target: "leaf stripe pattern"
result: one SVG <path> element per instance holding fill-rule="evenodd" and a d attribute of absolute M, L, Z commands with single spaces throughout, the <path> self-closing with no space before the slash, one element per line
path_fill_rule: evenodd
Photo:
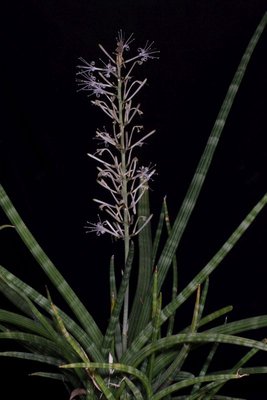
<path fill-rule="evenodd" d="M 0 202 L 3 209 L 13 225 L 15 226 L 20 236 L 41 267 L 66 301 L 86 331 L 98 348 L 101 348 L 102 334 L 91 315 L 78 298 L 74 292 L 54 265 L 37 242 L 28 229 L 15 209 L 9 198 L 1 185 L 0 188 Z"/>

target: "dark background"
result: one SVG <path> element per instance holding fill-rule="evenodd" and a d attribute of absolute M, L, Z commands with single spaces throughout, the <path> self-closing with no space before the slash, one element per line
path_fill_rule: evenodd
<path fill-rule="evenodd" d="M 97 45 L 101 43 L 112 52 L 117 32 L 121 27 L 127 34 L 134 32 L 136 40 L 133 46 L 142 46 L 146 40 L 155 41 L 155 45 L 160 51 L 160 60 L 146 62 L 140 70 L 140 74 L 149 78 L 140 98 L 144 113 L 143 122 L 147 130 L 155 128 L 157 132 L 142 152 L 141 158 L 157 165 L 157 174 L 152 184 L 152 211 L 156 216 L 162 197 L 167 193 L 171 219 L 175 217 L 229 85 L 243 53 L 266 8 L 266 1 L 254 0 L 247 1 L 207 0 L 155 1 L 25 0 L 11 2 L 4 8 L 2 28 L 2 67 L 1 92 L 2 128 L 0 136 L 1 152 L 1 182 L 29 228 L 102 327 L 106 326 L 109 308 L 108 299 L 108 271 L 109 259 L 114 250 L 114 244 L 107 238 L 86 234 L 84 227 L 87 220 L 94 221 L 98 211 L 91 199 L 98 193 L 95 164 L 85 153 L 95 151 L 93 138 L 96 128 L 104 126 L 102 116 L 84 95 L 76 92 L 75 75 L 79 57 L 97 61 L 101 55 Z M 194 274 L 202 268 L 266 191 L 267 174 L 266 107 L 267 60 L 266 55 L 267 31 L 258 44 L 231 112 L 202 193 L 182 241 L 178 256 L 180 268 L 180 287 L 184 286 Z M 230 304 L 234 304 L 234 311 L 228 318 L 232 320 L 266 313 L 266 282 L 267 210 L 264 211 L 212 277 L 208 309 L 212 310 Z M 30 371 L 41 368 L 22 361 L 0 360 L 1 374 L 1 392 L 9 391 L 8 399 L 24 396 L 29 399 L 68 398 L 62 385 L 28 377 Z M 43 292 L 47 280 L 12 230 L 1 232 L 1 258 L 4 266 Z M 267 394 L 267 381 L 264 376 L 233 384 L 233 392 L 248 399 L 265 399 Z M 254 335 L 259 339 L 266 337 L 266 329 Z M 267 365 L 266 356 L 262 355 L 256 362 Z M 1 214 L 1 223 L 6 223 L 5 216 Z M 7 343 L 1 345 L 1 349 L 7 350 Z"/>

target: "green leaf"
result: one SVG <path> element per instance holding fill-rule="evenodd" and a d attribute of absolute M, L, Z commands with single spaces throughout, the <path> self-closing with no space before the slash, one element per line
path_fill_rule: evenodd
<path fill-rule="evenodd" d="M 162 388 L 168 386 L 173 380 L 174 376 L 177 376 L 189 354 L 191 348 L 190 344 L 185 343 L 180 350 L 177 349 L 177 356 L 165 371 L 161 373 L 159 377 L 155 381 L 153 385 L 154 391 L 160 387 Z M 193 315 L 191 324 L 190 329 L 190 333 L 194 333 L 196 331 L 199 311 L 200 297 L 200 286 L 198 286 L 197 291 L 196 298 Z"/>
<path fill-rule="evenodd" d="M 101 332 L 90 314 L 55 266 L 45 253 L 26 226 L 10 200 L 1 184 L 0 186 L 0 203 L 7 216 L 15 227 L 21 238 L 32 254 L 43 270 L 65 300 L 80 322 L 89 336 L 99 349 L 101 348 L 102 338 Z"/>
<path fill-rule="evenodd" d="M 71 347 L 66 342 L 53 327 L 51 321 L 42 314 L 28 297 L 22 292 L 11 282 L 9 282 L 10 287 L 20 295 L 28 305 L 30 309 L 35 320 L 35 324 L 37 325 L 36 321 L 38 321 L 40 325 L 44 328 L 43 336 L 51 340 L 57 344 L 58 348 L 61 352 L 62 356 L 67 360 L 73 360 L 73 356 L 72 354 Z"/>
<path fill-rule="evenodd" d="M 198 328 L 200 325 L 200 323 L 204 309 L 207 298 L 208 291 L 209 287 L 209 278 L 208 276 L 204 283 L 204 287 L 201 294 L 199 309 L 198 318 Z"/>
<path fill-rule="evenodd" d="M 30 286 L 5 269 L 4 267 L 0 266 L 0 281 L 3 280 L 8 283 L 11 287 L 15 286 L 30 299 L 36 303 L 39 306 L 52 315 L 53 315 L 52 309 L 48 299 L 43 296 L 38 292 Z M 61 310 L 59 310 L 60 315 L 69 332 L 82 344 L 86 352 L 91 356 L 93 360 L 98 360 L 103 361 L 103 356 L 96 347 L 94 343 L 75 321 L 69 317 Z"/>
<path fill-rule="evenodd" d="M 129 284 L 130 275 L 133 261 L 134 253 L 134 246 L 133 242 L 131 242 L 129 251 L 122 280 L 114 306 L 112 311 L 111 316 L 107 330 L 104 339 L 102 347 L 102 353 L 105 358 L 112 350 L 112 346 L 115 330 L 118 325 L 120 313 L 122 308 L 124 297 L 127 288 Z"/>
<path fill-rule="evenodd" d="M 222 132 L 229 114 L 239 87 L 242 81 L 249 62 L 256 46 L 263 32 L 267 22 L 267 12 L 260 22 L 249 43 L 246 49 L 230 85 L 208 140 L 205 148 L 198 165 L 189 188 L 173 226 L 172 232 L 165 245 L 159 260 L 157 264 L 159 269 L 159 289 L 163 283 L 180 241 L 196 203 L 205 180 L 212 160 Z"/>
<path fill-rule="evenodd" d="M 205 281 L 210 274 L 214 271 L 242 236 L 258 215 L 267 203 L 267 194 L 262 197 L 262 198 L 254 207 L 229 238 L 220 249 L 212 258 L 208 263 L 178 295 L 175 300 L 171 301 L 161 312 L 160 320 L 160 324 L 163 324 L 173 313 L 180 306 L 187 300 L 201 283 Z M 142 348 L 149 338 L 151 336 L 153 328 L 151 322 L 147 326 L 134 341 L 129 349 L 123 356 L 121 361 L 127 364 L 133 355 Z"/>
<path fill-rule="evenodd" d="M 138 379 L 142 384 L 147 394 L 148 399 L 150 399 L 152 395 L 152 390 L 147 378 L 146 375 L 139 370 L 131 366 L 118 363 L 93 363 L 89 362 L 91 363 L 75 363 L 66 365 L 62 365 L 61 368 L 78 368 L 101 369 L 105 369 L 109 371 L 112 369 L 112 370 L 126 373 Z"/>
<path fill-rule="evenodd" d="M 257 329 L 264 328 L 267 326 L 267 315 L 260 315 L 262 316 L 257 316 L 244 319 L 227 323 L 222 325 L 211 328 L 212 329 L 205 330 L 205 333 L 213 333 L 211 332 L 218 333 L 229 334 L 233 335 L 239 333 L 249 331 Z"/>
<path fill-rule="evenodd" d="M 176 298 L 178 290 L 178 270 L 177 259 L 176 255 L 174 255 L 172 263 L 172 301 Z M 168 236 L 170 236 L 171 232 L 171 226 L 169 214 L 167 204 L 166 198 L 165 196 L 164 201 L 165 222 L 167 228 Z M 170 317 L 169 319 L 167 331 L 167 336 L 173 335 L 173 331 L 175 319 L 176 314 L 174 312 Z"/>
<path fill-rule="evenodd" d="M 255 348 L 253 348 L 247 352 L 230 370 L 226 371 L 223 372 L 226 373 L 231 373 L 235 371 L 241 371 L 243 366 L 253 357 L 259 352 L 259 349 Z M 211 400 L 215 394 L 219 392 L 219 390 L 224 386 L 224 382 L 220 384 L 214 385 L 214 388 L 211 390 L 209 390 L 209 398 L 206 400 Z M 263 340 L 263 343 L 266 343 L 266 340 Z M 250 372 L 245 372 L 250 374 L 252 373 Z"/>
<path fill-rule="evenodd" d="M 161 240 L 164 222 L 165 215 L 165 211 L 164 206 L 165 198 L 164 196 L 161 209 L 157 226 L 154 241 L 153 239 L 152 258 L 152 266 L 155 266 L 156 262 L 156 259 L 159 246 Z"/>
<path fill-rule="evenodd" d="M 253 348 L 256 348 L 260 350 L 267 351 L 267 345 L 259 341 L 231 335 L 212 333 L 189 333 L 185 334 L 179 334 L 167 337 L 160 339 L 155 343 L 149 344 L 143 348 L 141 352 L 137 352 L 133 355 L 129 361 L 130 364 L 136 367 L 141 364 L 144 359 L 145 359 L 151 354 L 156 351 L 165 350 L 176 346 L 179 344 L 191 344 L 220 343 L 235 345 Z"/>
<path fill-rule="evenodd" d="M 173 226 L 171 233 L 164 246 L 157 264 L 159 272 L 158 282 L 160 291 L 179 244 L 194 209 L 205 180 L 218 143 L 238 90 L 244 76 L 249 61 L 266 25 L 267 19 L 267 12 L 260 22 L 249 43 L 246 49 L 227 92 L 226 96 L 221 107 L 205 148 L 198 164 L 192 180 L 183 202 L 175 220 Z M 148 295 L 141 307 L 142 318 L 146 321 L 150 311 L 150 300 Z M 169 308 L 165 309 L 168 313 L 168 319 L 175 311 L 177 307 L 173 307 L 178 297 L 171 304 Z M 217 254 L 216 267 L 229 251 L 222 251 L 221 254 Z M 262 203 L 266 204 L 267 195 L 262 199 Z M 195 285 L 193 284 L 192 291 L 188 289 L 188 294 L 195 290 Z M 226 244 L 232 247 L 235 241 L 233 239 L 233 243 L 229 242 Z M 198 273 L 196 280 L 192 282 L 194 283 L 201 277 Z M 137 339 L 139 342 L 139 337 L 132 342 L 134 347 Z M 203 281 L 204 271 L 202 271 L 201 283 Z M 209 273 L 205 274 L 205 280 L 209 274 Z M 143 336 L 143 332 L 137 331 L 141 335 Z M 244 229 L 241 225 L 240 230 Z"/>
<path fill-rule="evenodd" d="M 139 255 L 139 259 L 138 280 L 131 312 L 129 320 L 129 343 L 131 343 L 137 334 L 142 330 L 149 320 L 149 313 L 143 308 L 143 304 L 149 293 L 152 275 L 152 248 L 151 225 L 149 221 L 138 235 Z M 140 200 L 138 206 L 138 217 L 142 224 L 150 217 L 149 198 L 149 190 L 147 189 Z M 151 304 L 147 307 L 150 308 Z"/>
<path fill-rule="evenodd" d="M 116 279 L 115 274 L 114 259 L 114 255 L 113 255 L 110 260 L 110 269 L 109 267 L 110 274 L 110 295 L 111 313 L 113 309 L 114 308 L 115 302 L 117 298 L 117 294 Z"/>
<path fill-rule="evenodd" d="M 179 373 L 181 368 L 189 354 L 190 348 L 189 344 L 185 344 L 181 347 L 183 348 L 177 347 L 177 352 L 176 350 L 177 355 L 171 364 L 162 372 L 159 375 L 155 380 L 152 386 L 155 392 L 160 388 L 167 386 L 169 386 L 173 379 L 174 374 L 177 376 Z"/>
<path fill-rule="evenodd" d="M 3 279 L 3 276 L 0 271 L 0 291 L 18 310 L 22 311 L 22 313 L 27 315 L 32 318 L 32 313 L 27 303 L 16 291 L 11 288 L 7 282 Z M 5 271 L 7 271 L 6 268 Z"/>
<path fill-rule="evenodd" d="M 248 375 L 255 374 L 267 374 L 267 366 L 261 366 L 257 367 L 251 367 L 241 368 L 239 371 L 240 374 L 250 374 Z"/>
<path fill-rule="evenodd" d="M 163 370 L 164 372 L 177 356 L 177 349 L 179 349 L 182 347 L 178 344 L 177 348 L 166 350 L 158 355 L 156 358 L 154 368 L 154 373 L 153 377 L 155 378 L 154 380 L 156 383 L 156 377 L 162 373 Z M 177 381 L 179 376 L 181 379 L 190 378 L 194 377 L 194 374 L 188 372 L 182 371 L 180 371 L 177 376 Z"/>
<path fill-rule="evenodd" d="M 206 375 L 209 367 L 214 357 L 219 345 L 218 343 L 214 343 L 212 346 L 204 363 L 199 374 L 200 377 Z M 195 394 L 197 391 L 198 393 L 201 386 L 201 383 L 199 382 L 193 386 L 191 394 Z M 236 370 L 238 370 L 237 368 Z"/>
<path fill-rule="evenodd" d="M 12 351 L 6 351 L 4 352 L 0 352 L 0 357 L 6 357 L 15 358 L 33 361 L 36 362 L 40 362 L 45 364 L 49 364 L 57 367 L 61 365 L 66 361 L 63 359 L 45 355 L 41 354 L 35 354 L 26 352 Z"/>
<path fill-rule="evenodd" d="M 215 311 L 216 312 L 211 313 L 204 317 L 199 321 L 199 323 L 198 327 L 201 327 L 221 317 L 226 314 L 228 314 L 233 310 L 233 306 L 227 306 L 220 309 Z"/>
<path fill-rule="evenodd" d="M 43 372 L 33 372 L 35 373 L 31 373 L 30 376 L 36 376 L 50 379 L 62 381 L 66 381 L 66 379 L 65 375 L 57 373 Z"/>
<path fill-rule="evenodd" d="M 50 352 L 56 355 L 56 354 L 60 354 L 59 351 L 58 346 L 52 341 L 48 339 L 33 334 L 21 332 L 13 332 L 7 331 L 9 332 L 1 332 L 0 335 L 0 339 L 9 339 L 28 343 L 29 344 L 36 344 L 40 346 Z"/>
<path fill-rule="evenodd" d="M 158 297 L 157 276 L 157 268 L 155 268 L 153 276 L 153 285 L 152 306 L 152 323 L 153 329 L 152 334 L 151 343 L 154 343 L 159 339 L 160 335 L 160 329 L 159 318 L 162 305 L 162 294 L 160 293 Z M 147 375 L 149 379 L 150 384 L 151 383 L 153 375 L 153 373 L 155 365 L 155 353 L 152 353 L 148 361 L 147 371 Z"/>
<path fill-rule="evenodd" d="M 141 392 L 138 388 L 131 380 L 126 377 L 124 377 L 124 379 L 126 383 L 126 384 L 130 389 L 132 391 L 133 395 L 136 400 L 144 400 L 143 396 L 142 396 Z"/>
<path fill-rule="evenodd" d="M 150 400 L 159 400 L 165 397 L 174 392 L 189 386 L 191 386 L 198 383 L 214 381 L 225 382 L 233 379 L 237 379 L 241 377 L 239 374 L 226 374 L 224 375 L 211 375 L 202 377 L 198 377 L 182 381 L 169 386 L 166 388 L 162 390 L 153 396 L 152 396 Z"/>
<path fill-rule="evenodd" d="M 31 319 L 23 316 L 17 313 L 12 312 L 1 309 L 0 310 L 0 321 L 14 326 L 37 334 L 41 336 L 46 336 L 44 337 L 50 338 L 50 337 L 47 332 L 38 322 L 34 321 Z"/>

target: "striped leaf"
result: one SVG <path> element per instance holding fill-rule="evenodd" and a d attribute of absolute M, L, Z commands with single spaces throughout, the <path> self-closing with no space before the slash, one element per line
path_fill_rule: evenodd
<path fill-rule="evenodd" d="M 62 382 L 67 388 L 68 392 L 70 392 L 70 390 L 69 386 L 74 387 L 78 387 L 80 383 L 77 379 L 75 379 L 73 375 L 65 373 L 64 374 L 40 371 L 38 371 L 30 374 L 29 375 L 33 377 L 40 377 L 42 378 L 56 380 Z"/>
<path fill-rule="evenodd" d="M 154 369 L 154 382 L 157 376 L 168 368 L 168 366 L 174 361 L 177 356 L 177 348 L 175 349 L 167 350 L 161 353 L 157 356 L 156 357 Z M 185 379 L 184 378 L 194 377 L 194 374 L 193 374 L 189 372 L 181 371 L 177 374 L 178 378 L 180 375 L 181 379 Z"/>
<path fill-rule="evenodd" d="M 74 354 L 75 354 L 82 360 L 86 362 L 90 360 L 89 359 L 86 353 L 82 347 L 79 343 L 67 330 L 57 308 L 52 302 L 50 297 L 49 295 L 49 299 L 54 316 L 57 324 L 65 340 L 65 346 L 68 350 L 65 359 L 69 362 L 73 362 L 76 357 L 74 358 L 68 348 L 74 349 L 73 350 Z M 82 375 L 84 374 L 79 370 L 75 369 L 76 374 L 77 374 L 81 381 L 85 383 L 87 379 L 87 374 Z M 97 377 L 95 377 L 96 382 L 97 381 Z"/>
<path fill-rule="evenodd" d="M 40 246 L 24 223 L 1 185 L 0 186 L 0 203 L 3 209 L 10 221 L 15 227 L 21 238 L 48 277 L 55 286 L 78 319 L 89 336 L 99 349 L 101 348 L 102 336 L 101 332 L 92 317 L 88 311 L 78 298 L 77 296 L 51 261 Z"/>
<path fill-rule="evenodd" d="M 114 259 L 114 255 L 113 255 L 110 260 L 110 269 L 109 267 L 110 275 L 110 297 L 111 313 L 113 309 L 114 308 L 115 302 L 117 298 L 117 292 L 116 281 L 115 272 Z"/>
<path fill-rule="evenodd" d="M 43 336 L 51 340 L 56 343 L 59 349 L 61 349 L 61 353 L 64 358 L 68 360 L 72 358 L 71 346 L 70 348 L 65 341 L 54 328 L 51 323 L 51 321 L 46 318 L 37 308 L 29 298 L 22 292 L 20 292 L 18 288 L 9 281 L 9 284 L 15 292 L 21 296 L 28 305 L 32 313 L 36 326 L 38 322 L 44 328 L 44 332 Z"/>
<path fill-rule="evenodd" d="M 107 341 L 106 337 L 109 330 L 111 331 L 109 333 L 111 338 L 112 347 L 109 352 L 115 355 L 116 354 L 118 360 L 120 359 L 123 351 L 122 346 L 122 335 L 120 323 L 119 319 L 118 317 L 118 321 L 115 327 L 114 337 L 112 332 L 113 328 L 108 327 L 106 333 L 105 332 L 104 343 Z M 112 256 L 110 262 L 110 293 L 111 315 L 111 319 L 113 313 L 113 319 L 114 317 L 114 307 L 116 303 L 117 299 L 117 291 L 115 271 L 114 258 L 114 256 Z M 105 343 L 103 347 L 109 347 Z M 106 350 L 102 353 L 106 354 Z M 129 251 L 131 252 L 131 247 Z M 127 270 L 127 266 L 125 269 Z"/>
<path fill-rule="evenodd" d="M 184 363 L 188 356 L 191 349 L 190 345 L 186 343 L 182 347 L 181 349 L 177 351 L 177 356 L 165 371 L 161 373 L 159 377 L 155 381 L 153 385 L 153 390 L 160 388 L 166 387 L 172 382 L 174 377 L 179 373 Z M 198 286 L 192 321 L 190 328 L 190 333 L 195 333 L 197 325 L 199 309 L 200 299 L 200 286 Z"/>
<path fill-rule="evenodd" d="M 253 348 L 246 353 L 230 370 L 226 371 L 223 372 L 226 373 L 231 373 L 235 371 L 241 371 L 246 363 L 259 352 L 259 349 Z M 215 394 L 217 394 L 221 389 L 224 385 L 224 383 L 220 383 L 222 384 L 213 385 L 214 387 L 211 386 L 209 389 L 209 396 L 207 400 L 211 400 Z M 247 372 L 245 373 L 251 374 L 254 372 Z M 266 343 L 266 340 L 262 341 Z"/>
<path fill-rule="evenodd" d="M 138 379 L 142 384 L 146 392 L 148 399 L 150 399 L 152 395 L 152 389 L 145 374 L 143 373 L 139 370 L 131 366 L 118 363 L 72 363 L 74 364 L 62 365 L 61 368 L 78 368 L 101 369 L 105 369 L 109 371 L 112 369 L 112 370 L 120 372 L 126 373 Z"/>
<path fill-rule="evenodd" d="M 267 366 L 260 366 L 258 367 L 251 367 L 241 368 L 239 372 L 241 374 L 250 374 L 248 375 L 255 374 L 266 374 L 267 372 Z"/>
<path fill-rule="evenodd" d="M 176 297 L 178 292 L 178 270 L 177 259 L 176 255 L 174 255 L 172 263 L 172 299 L 173 301 Z M 171 226 L 169 214 L 167 205 L 166 196 L 164 199 L 164 204 L 165 221 L 167 229 L 168 235 L 169 237 L 171 233 Z M 175 319 L 176 314 L 174 312 L 170 317 L 168 322 L 167 335 L 168 336 L 173 334 L 173 331 Z"/>
<path fill-rule="evenodd" d="M 83 364 L 88 365 L 90 364 L 89 360 L 86 354 L 79 344 L 75 339 L 70 336 L 65 327 L 62 320 L 57 312 L 56 308 L 57 307 L 53 306 L 53 309 L 61 330 L 62 330 L 64 336 L 68 342 L 83 361 Z M 95 372 L 94 369 L 89 366 L 85 368 L 86 372 L 88 373 L 92 381 L 97 388 L 97 389 L 101 390 L 103 394 L 105 394 L 108 399 L 112 399 L 113 400 L 114 398 L 111 391 L 109 390 L 100 374 Z M 76 367 L 72 367 L 76 370 L 79 370 L 80 368 L 78 365 L 80 363 L 68 364 L 69 365 L 76 365 L 78 366 Z"/>
<path fill-rule="evenodd" d="M 219 250 L 208 263 L 195 277 L 178 295 L 175 300 L 168 304 L 161 312 L 160 323 L 163 324 L 173 313 L 180 306 L 193 294 L 198 285 L 202 284 L 207 278 L 218 266 L 235 245 L 265 206 L 267 202 L 267 194 L 262 197 L 262 198 L 256 205 Z M 153 328 L 151 322 L 147 326 L 135 340 L 132 345 L 123 356 L 121 362 L 128 363 L 132 356 L 141 349 L 151 336 Z"/>
<path fill-rule="evenodd" d="M 208 276 L 204 283 L 204 287 L 202 291 L 201 296 L 199 308 L 198 319 L 198 328 L 200 325 L 200 321 L 201 321 L 204 309 L 206 303 L 209 286 L 209 278 Z"/>
<path fill-rule="evenodd" d="M 53 313 L 51 306 L 47 298 L 46 298 L 30 286 L 25 283 L 10 272 L 5 269 L 4 267 L 0 266 L 0 277 L 12 287 L 15 285 L 20 291 L 26 295 L 34 302 L 39 306 L 52 315 Z M 88 336 L 74 320 L 69 317 L 61 310 L 59 310 L 62 319 L 68 330 L 83 346 L 86 352 L 91 356 L 93 360 L 97 360 L 104 361 L 103 357 L 99 350 L 96 347 L 94 342 L 92 342 Z"/>
<path fill-rule="evenodd" d="M 161 241 L 164 223 L 165 215 L 165 211 L 164 207 L 165 197 L 164 198 L 162 204 L 161 210 L 159 216 L 158 222 L 155 235 L 153 242 L 152 253 L 152 266 L 155 266 L 156 264 L 156 260 L 159 247 Z"/>
<path fill-rule="evenodd" d="M 192 395 L 189 395 L 185 397 L 180 396 L 172 398 L 175 400 L 181 399 L 188 400 L 213 400 L 217 399 L 226 400 L 246 400 L 240 398 L 224 396 L 216 395 L 213 394 L 213 389 L 215 389 L 227 383 L 227 379 L 226 381 L 222 381 L 218 381 L 212 382 L 202 387 L 197 392 Z M 201 381 L 196 383 L 196 385 L 200 385 L 204 382 L 202 382 Z"/>
<path fill-rule="evenodd" d="M 154 391 L 156 392 L 159 388 L 165 387 L 170 385 L 170 384 L 173 380 L 173 375 L 177 376 L 179 373 L 185 361 L 189 354 L 190 348 L 191 347 L 187 344 L 183 344 L 182 348 L 177 347 L 176 353 L 177 355 L 171 364 L 162 372 L 159 375 L 155 380 L 152 386 Z"/>
<path fill-rule="evenodd" d="M 62 374 L 57 373 L 43 372 L 33 372 L 35 373 L 31 373 L 30 376 L 36 376 L 50 379 L 62 381 L 62 382 L 66 381 L 66 376 Z"/>
<path fill-rule="evenodd" d="M 240 375 L 236 374 L 226 374 L 224 375 L 211 375 L 202 377 L 198 377 L 186 380 L 184 380 L 181 382 L 171 385 L 164 389 L 160 391 L 156 394 L 152 396 L 150 400 L 159 400 L 171 394 L 172 393 L 185 388 L 193 385 L 199 383 L 215 381 L 222 382 L 226 382 L 233 379 L 237 379 L 241 377 Z"/>
<path fill-rule="evenodd" d="M 200 371 L 199 376 L 199 377 L 204 376 L 206 375 L 209 367 L 214 357 L 219 345 L 218 343 L 214 343 L 211 348 L 209 353 Z M 192 389 L 191 394 L 195 394 L 195 393 L 199 392 L 200 386 L 201 388 L 201 383 L 199 382 L 195 384 Z M 237 368 L 236 370 L 238 370 Z"/>
<path fill-rule="evenodd" d="M 23 316 L 17 313 L 12 312 L 0 309 L 0 321 L 6 323 L 8 323 L 8 325 L 12 325 L 17 328 L 24 329 L 33 333 L 49 338 L 49 336 L 47 332 L 40 324 L 33 320 L 29 318 Z"/>
<path fill-rule="evenodd" d="M 179 334 L 164 338 L 160 339 L 155 343 L 149 344 L 143 348 L 141 352 L 136 352 L 132 357 L 129 364 L 136 367 L 142 363 L 144 359 L 151 355 L 155 351 L 166 350 L 174 347 L 180 344 L 190 344 L 219 343 L 230 344 L 234 345 L 247 347 L 252 348 L 256 348 L 260 350 L 267 351 L 267 344 L 254 340 L 236 336 L 223 334 L 211 333 L 188 333 L 186 334 Z"/>
<path fill-rule="evenodd" d="M 133 261 L 134 253 L 134 246 L 133 242 L 131 242 L 129 251 L 122 280 L 118 293 L 111 315 L 108 327 L 105 335 L 102 347 L 102 353 L 105 358 L 112 350 L 111 346 L 114 338 L 114 334 L 117 326 L 118 326 L 119 318 L 123 303 L 126 290 L 129 284 L 130 275 Z"/>
<path fill-rule="evenodd" d="M 215 320 L 216 319 L 221 318 L 223 315 L 228 314 L 233 310 L 233 306 L 226 306 L 204 317 L 199 321 L 199 325 L 197 326 L 201 327 Z"/>
<path fill-rule="evenodd" d="M 154 343 L 159 339 L 160 335 L 160 330 L 159 319 L 160 313 L 162 306 L 162 297 L 161 292 L 158 297 L 157 276 L 157 269 L 156 267 L 153 276 L 153 285 L 152 306 L 152 324 L 153 328 L 151 342 Z M 150 384 L 152 381 L 153 373 L 155 365 L 155 353 L 153 353 L 150 357 L 148 363 L 147 369 L 147 373 L 149 380 Z"/>
<path fill-rule="evenodd" d="M 175 221 L 170 238 L 168 239 L 157 264 L 159 269 L 159 288 L 163 283 L 166 275 L 169 268 L 188 222 L 196 203 L 205 180 L 218 143 L 238 90 L 242 81 L 249 62 L 256 46 L 263 32 L 267 22 L 267 14 L 265 14 L 252 37 L 246 49 L 230 85 L 208 140 L 205 148 L 195 172 L 187 193 Z"/>
<path fill-rule="evenodd" d="M 196 394 L 191 396 L 176 396 L 171 399 L 174 400 L 200 400 L 204 399 L 207 400 L 211 400 L 211 398 L 206 395 L 207 396 L 203 398 L 201 395 L 205 395 L 205 393 L 208 393 L 209 387 L 212 387 L 213 383 L 212 383 L 203 388 L 203 391 L 200 390 L 199 393 Z M 212 400 L 246 400 L 248 399 L 233 397 L 231 395 L 231 397 L 223 395 L 223 396 L 218 395 L 217 397 L 216 395 L 212 397 Z M 218 384 L 215 381 L 214 385 Z"/>
<path fill-rule="evenodd" d="M 3 278 L 3 274 L 2 276 L 0 271 L 0 291 L 18 310 L 22 311 L 22 313 L 27 315 L 32 318 L 32 314 L 30 309 L 27 303 L 20 295 L 7 284 Z"/>
<path fill-rule="evenodd" d="M 23 352 L 13 351 L 8 351 L 4 352 L 0 352 L 0 357 L 8 357 L 20 359 L 27 360 L 44 364 L 51 365 L 54 367 L 58 367 L 64 363 L 64 360 L 50 356 L 48 356 L 41 354 L 35 354 Z M 72 374 L 66 373 L 62 374 L 47 372 L 36 372 L 29 375 L 34 376 L 40 376 L 52 379 L 57 379 L 63 381 L 64 383 L 69 382 L 71 383 L 73 387 L 77 387 L 80 382 L 72 372 Z"/>
<path fill-rule="evenodd" d="M 22 342 L 26 342 L 26 344 L 32 345 L 37 345 L 55 355 L 60 353 L 57 345 L 52 341 L 48 339 L 33 334 L 21 332 L 12 332 L 8 331 L 6 332 L 1 332 L 0 335 L 0 339 L 8 339 L 17 341 Z"/>
<path fill-rule="evenodd" d="M 230 335 L 239 334 L 243 332 L 254 330 L 262 328 L 266 328 L 267 324 L 267 315 L 262 315 L 260 316 L 252 317 L 236 321 L 235 321 L 212 328 L 205 331 L 206 333 L 210 332 L 215 333 L 232 334 Z"/>
<path fill-rule="evenodd" d="M 142 330 L 149 320 L 149 314 L 148 310 L 150 310 L 151 304 L 149 304 L 148 309 L 144 309 L 143 306 L 145 299 L 150 299 L 149 292 L 151 290 L 152 266 L 152 246 L 151 225 L 149 221 L 138 235 L 139 260 L 138 279 L 131 312 L 129 320 L 129 343 L 131 343 L 135 336 Z M 140 220 L 141 225 L 150 217 L 149 198 L 149 190 L 146 190 L 138 204 L 138 216 Z"/>
<path fill-rule="evenodd" d="M 225 98 L 221 107 L 206 145 L 184 199 L 173 225 L 171 233 L 164 246 L 161 254 L 157 263 L 159 274 L 158 280 L 160 291 L 181 240 L 197 201 L 207 175 L 212 160 L 224 127 L 240 85 L 242 81 L 250 59 L 266 25 L 267 19 L 266 13 L 260 22 L 247 47 L 242 58 L 227 92 Z M 141 317 L 144 321 L 148 321 L 148 316 L 150 312 L 150 300 L 148 295 L 144 300 L 141 310 L 142 310 Z M 168 318 L 175 312 L 174 308 Z"/>
<path fill-rule="evenodd" d="M 125 382 L 127 386 L 128 386 L 133 394 L 134 398 L 134 399 L 139 400 L 144 400 L 143 396 L 142 395 L 140 390 L 139 389 L 129 378 L 125 377 L 124 378 Z"/>
<path fill-rule="evenodd" d="M 38 354 L 29 353 L 25 352 L 13 351 L 6 351 L 4 352 L 0 352 L 0 357 L 8 357 L 21 359 L 33 361 L 51 365 L 58 367 L 64 363 L 64 360 L 59 358 Z"/>

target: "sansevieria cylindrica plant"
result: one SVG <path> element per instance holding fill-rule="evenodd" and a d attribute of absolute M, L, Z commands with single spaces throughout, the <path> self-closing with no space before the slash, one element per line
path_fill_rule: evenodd
<path fill-rule="evenodd" d="M 110 258 L 110 317 L 105 330 L 101 331 L 97 323 L 101 316 L 96 315 L 84 305 L 40 246 L 21 218 L 4 189 L 0 186 L 0 203 L 9 221 L 5 221 L 1 227 L 3 235 L 8 228 L 14 228 L 76 318 L 69 317 L 68 311 L 56 306 L 48 288 L 45 296 L 0 265 L 0 291 L 17 308 L 17 312 L 0 309 L 0 338 L 21 344 L 21 350 L 9 350 L 0 353 L 0 357 L 14 357 L 52 366 L 51 372 L 36 370 L 33 375 L 62 381 L 69 389 L 65 399 L 134 399 L 138 400 L 183 399 L 193 400 L 208 399 L 234 399 L 226 394 L 225 382 L 254 374 L 267 373 L 267 367 L 247 367 L 247 363 L 260 351 L 267 352 L 267 345 L 264 339 L 260 341 L 242 336 L 245 332 L 267 327 L 267 314 L 226 323 L 225 316 L 233 310 L 231 305 L 207 314 L 204 309 L 208 296 L 209 276 L 217 268 L 250 226 L 267 203 L 267 193 L 263 196 L 197 275 L 182 289 L 178 291 L 176 253 L 206 178 L 212 159 L 237 92 L 244 76 L 249 61 L 267 23 L 267 13 L 260 22 L 247 47 L 227 92 L 187 192 L 174 221 L 170 221 L 166 198 L 162 199 L 162 206 L 158 213 L 151 214 L 149 200 L 150 181 L 156 170 L 149 162 L 145 165 L 140 164 L 138 150 L 155 132 L 145 130 L 140 118 L 142 111 L 137 99 L 147 80 L 138 80 L 138 70 L 145 62 L 159 58 L 159 51 L 154 48 L 153 42 L 147 42 L 132 53 L 134 42 L 133 34 L 127 38 L 122 30 L 118 32 L 115 49 L 111 52 L 99 44 L 102 55 L 98 63 L 80 59 L 77 75 L 78 90 L 87 93 L 93 105 L 101 109 L 104 115 L 104 125 L 96 131 L 97 146 L 95 152 L 88 155 L 97 162 L 97 181 L 103 190 L 101 199 L 94 199 L 100 209 L 95 221 L 86 223 L 85 230 L 100 236 L 104 234 L 123 244 L 124 252 L 122 273 L 119 277 L 113 257 Z M 244 352 L 239 359 L 229 359 L 229 369 L 212 368 L 218 349 L 225 344 L 239 347 Z M 175 318 L 177 310 L 194 297 L 190 324 L 179 320 L 179 325 Z M 163 283 L 172 276 L 170 295 L 163 290 Z M 197 358 L 199 367 L 194 369 L 191 361 Z M 156 223 L 154 232 L 151 225 L 152 217 Z M 132 269 L 137 279 L 131 279 Z"/>

